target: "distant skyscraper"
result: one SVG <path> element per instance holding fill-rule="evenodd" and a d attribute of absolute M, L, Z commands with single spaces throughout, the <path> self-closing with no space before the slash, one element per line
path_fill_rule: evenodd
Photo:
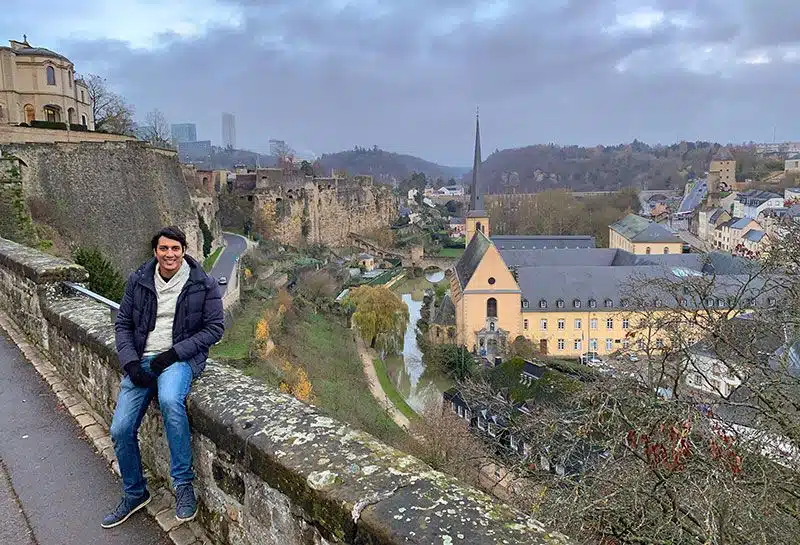
<path fill-rule="evenodd" d="M 171 124 L 171 133 L 173 144 L 177 145 L 177 144 L 185 142 L 192 142 L 197 141 L 197 136 L 196 125 L 193 123 L 184 123 L 180 124 Z"/>
<path fill-rule="evenodd" d="M 235 118 L 233 114 L 227 113 L 222 113 L 222 141 L 224 147 L 236 147 L 236 141 Z"/>

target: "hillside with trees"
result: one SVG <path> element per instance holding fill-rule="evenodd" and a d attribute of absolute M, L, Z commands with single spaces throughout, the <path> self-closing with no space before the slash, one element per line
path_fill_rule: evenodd
<path fill-rule="evenodd" d="M 445 181 L 451 178 L 458 178 L 468 169 L 464 168 L 443 166 L 414 156 L 395 153 L 383 150 L 375 146 L 368 148 L 356 146 L 354 149 L 330 154 L 323 154 L 319 159 L 319 164 L 323 171 L 327 173 L 332 169 L 343 171 L 353 175 L 358 174 L 372 175 L 377 181 L 388 182 L 393 179 L 400 180 L 408 178 L 414 173 L 423 173 L 430 180 L 441 179 Z"/>
<path fill-rule="evenodd" d="M 682 142 L 667 146 L 651 146 L 635 140 L 631 143 L 611 146 L 581 147 L 577 146 L 537 145 L 495 151 L 482 163 L 481 172 L 487 193 L 530 193 L 557 188 L 566 188 L 574 191 L 615 190 L 628 187 L 643 189 L 681 189 L 687 180 L 704 175 L 713 156 L 725 148 L 719 144 L 708 142 Z M 728 147 L 737 162 L 737 178 L 741 180 L 748 178 L 758 179 L 774 169 L 775 165 L 756 155 L 753 146 Z M 471 179 L 471 171 L 463 176 L 464 181 Z"/>

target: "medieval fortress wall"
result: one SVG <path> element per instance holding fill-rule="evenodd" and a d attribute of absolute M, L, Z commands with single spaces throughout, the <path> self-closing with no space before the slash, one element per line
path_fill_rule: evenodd
<path fill-rule="evenodd" d="M 45 143 L 22 143 L 0 144 L 0 153 L 18 159 L 24 196 L 34 220 L 47 224 L 68 240 L 82 246 L 97 247 L 113 259 L 122 273 L 127 274 L 152 255 L 149 243 L 152 234 L 164 225 L 176 224 L 186 232 L 189 254 L 202 260 L 202 237 L 196 208 L 175 154 L 162 152 L 138 141 L 110 142 Z M 202 206 L 208 221 L 215 216 L 214 204 L 204 202 Z M 210 227 L 218 233 L 220 229 L 209 223 Z"/>
<path fill-rule="evenodd" d="M 279 169 L 258 169 L 254 172 L 238 176 L 232 187 L 235 205 L 228 198 L 229 208 L 236 206 L 239 210 L 222 211 L 224 217 L 252 216 L 254 229 L 264 236 L 295 246 L 318 244 L 337 246 L 345 243 L 350 232 L 366 233 L 376 228 L 388 226 L 398 216 L 398 201 L 388 187 L 374 185 L 369 176 L 356 176 L 352 178 L 332 177 L 323 178 L 285 173 Z"/>

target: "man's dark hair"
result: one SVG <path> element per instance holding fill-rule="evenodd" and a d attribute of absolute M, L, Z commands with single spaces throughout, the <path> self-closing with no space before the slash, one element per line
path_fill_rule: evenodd
<path fill-rule="evenodd" d="M 177 226 L 170 226 L 162 228 L 152 239 L 151 243 L 153 251 L 157 248 L 159 239 L 163 236 L 163 237 L 180 242 L 182 249 L 185 250 L 187 245 L 185 233 Z"/>

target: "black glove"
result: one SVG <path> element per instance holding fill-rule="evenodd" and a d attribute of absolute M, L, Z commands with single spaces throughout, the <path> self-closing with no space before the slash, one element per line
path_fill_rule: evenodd
<path fill-rule="evenodd" d="M 133 384 L 139 387 L 150 387 L 155 383 L 156 377 L 152 374 L 143 369 L 139 361 L 133 361 L 125 365 L 124 369 Z"/>
<path fill-rule="evenodd" d="M 158 375 L 164 371 L 168 367 L 179 360 L 179 358 L 173 347 L 167 351 L 158 354 L 150 363 L 150 369 Z"/>

